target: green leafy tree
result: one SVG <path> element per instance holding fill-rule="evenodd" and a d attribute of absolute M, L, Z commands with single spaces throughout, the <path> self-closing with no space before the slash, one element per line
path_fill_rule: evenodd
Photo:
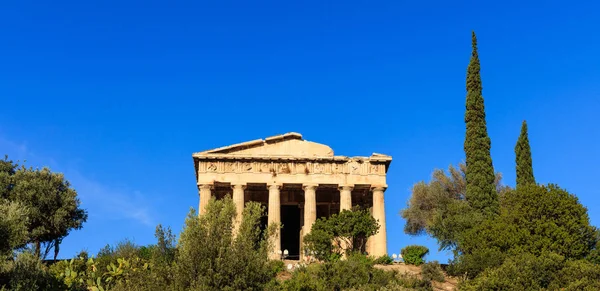
<path fill-rule="evenodd" d="M 34 244 L 35 255 L 44 258 L 53 246 L 57 252 L 61 240 L 68 235 L 71 230 L 80 229 L 87 218 L 87 212 L 80 208 L 80 202 L 75 191 L 61 173 L 53 173 L 48 168 L 38 169 L 26 168 L 22 166 L 11 175 L 8 189 L 5 193 L 7 199 L 19 203 L 28 209 L 28 230 L 29 242 Z M 43 256 L 41 252 L 43 244 L 45 249 Z M 54 258 L 59 254 L 55 251 Z"/>
<path fill-rule="evenodd" d="M 592 251 L 588 255 L 586 259 L 589 261 L 598 265 L 600 265 L 600 229 L 596 228 L 596 244 Z"/>
<path fill-rule="evenodd" d="M 433 172 L 431 181 L 427 182 L 422 181 L 414 185 L 407 207 L 401 211 L 401 215 L 406 221 L 404 231 L 411 235 L 418 235 L 427 234 L 437 239 L 441 249 L 452 249 L 456 248 L 457 237 L 464 231 L 483 220 L 483 215 L 471 207 L 466 199 L 466 165 L 462 163 L 456 167 L 450 166 L 447 172 L 438 168 Z M 502 175 L 497 172 L 494 186 L 497 192 L 502 194 L 510 189 L 502 184 Z"/>
<path fill-rule="evenodd" d="M 583 259 L 591 253 L 597 243 L 596 230 L 590 223 L 586 208 L 578 202 L 577 197 L 553 184 L 547 186 L 531 184 L 521 186 L 507 195 L 503 195 L 502 204 L 502 210 L 499 216 L 486 220 L 464 233 L 459 240 L 462 252 L 455 262 L 457 268 L 453 273 L 461 273 L 473 278 L 487 268 L 500 266 L 506 258 L 527 253 L 537 256 L 550 252 L 564 257 L 568 259 Z"/>
<path fill-rule="evenodd" d="M 324 260 L 330 260 L 338 258 L 345 254 L 356 252 L 364 253 L 366 241 L 369 237 L 377 233 L 379 226 L 378 222 L 373 218 L 368 209 L 361 209 L 356 207 L 351 210 L 344 210 L 338 214 L 334 214 L 327 218 L 319 218 L 313 225 L 310 233 L 305 236 L 303 241 L 305 250 L 309 254 L 313 254 L 317 259 Z"/>
<path fill-rule="evenodd" d="M 515 147 L 516 161 L 516 166 L 517 186 L 522 185 L 531 184 L 535 184 L 535 180 L 533 172 L 531 150 L 528 137 L 528 130 L 526 121 L 523 121 L 520 135 L 517 142 Z"/>
<path fill-rule="evenodd" d="M 516 256 L 512 256 L 502 263 L 500 266 L 486 269 L 481 275 L 474 279 L 462 282 L 459 290 L 563 290 L 600 290 L 600 268 L 584 260 L 569 260 L 564 257 L 554 253 L 543 253 L 540 255 L 535 255 L 528 253 L 523 253 Z"/>
<path fill-rule="evenodd" d="M 0 197 L 7 199 L 9 191 L 11 190 L 13 185 L 13 181 L 12 177 L 15 173 L 19 165 L 15 163 L 12 160 L 8 160 L 8 156 L 5 156 L 4 160 L 0 160 Z"/>
<path fill-rule="evenodd" d="M 487 215 L 497 213 L 499 205 L 496 190 L 494 187 L 495 176 L 490 152 L 491 146 L 491 141 L 487 132 L 486 117 L 482 92 L 482 86 L 476 36 L 474 32 L 472 34 L 472 53 L 470 62 L 467 71 L 466 90 L 467 90 L 465 119 L 466 127 L 466 134 L 464 146 L 466 157 L 466 179 L 467 183 L 466 188 L 466 199 L 473 208 Z"/>
<path fill-rule="evenodd" d="M 264 234 L 260 227 L 260 218 L 264 215 L 265 209 L 260 204 L 252 202 L 246 204 L 244 209 L 242 222 L 237 234 L 233 235 L 233 220 L 236 214 L 235 205 L 229 196 L 221 200 L 211 199 L 207 206 L 206 213 L 199 218 L 193 210 L 189 213 L 183 230 L 180 235 L 178 249 L 176 257 L 175 280 L 175 290 L 262 290 L 267 283 L 274 278 L 271 266 L 267 256 L 269 239 L 274 232 L 274 228 L 268 228 Z"/>
<path fill-rule="evenodd" d="M 28 228 L 27 217 L 28 213 L 26 208 L 22 207 L 19 203 L 7 201 L 0 199 L 0 224 L 0 262 L 12 257 L 13 250 L 25 246 L 28 240 Z"/>
<path fill-rule="evenodd" d="M 0 264 L 7 259 L 12 258 L 13 254 L 13 250 L 24 247 L 28 241 L 29 237 L 28 229 L 29 223 L 28 219 L 29 209 L 19 202 L 8 200 L 8 194 L 13 186 L 13 176 L 16 172 L 17 164 L 5 157 L 4 160 L 0 160 Z"/>

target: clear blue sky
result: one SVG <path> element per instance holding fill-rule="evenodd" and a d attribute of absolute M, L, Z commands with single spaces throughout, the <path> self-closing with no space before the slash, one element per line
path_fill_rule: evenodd
<path fill-rule="evenodd" d="M 600 160 L 600 45 L 598 13 L 600 6 L 596 1 L 338 1 L 222 1 L 163 1 L 31 1 L 3 1 L 0 5 L 0 154 L 65 173 L 78 192 L 90 218 L 82 230 L 73 232 L 63 243 L 60 257 L 70 257 L 83 248 L 95 254 L 101 247 L 127 237 L 139 244 L 152 243 L 155 224 L 162 223 L 179 232 L 189 208 L 198 205 L 191 153 L 290 131 L 302 132 L 305 139 L 330 145 L 338 155 L 359 156 L 377 152 L 392 155 L 386 202 L 389 253 L 397 252 L 405 245 L 419 243 L 436 250 L 436 242 L 426 237 L 411 237 L 403 233 L 404 222 L 398 214 L 409 198 L 411 185 L 421 180 L 429 180 L 432 170 L 463 161 L 465 74 L 470 55 L 471 29 L 478 33 L 488 127 L 495 169 L 504 174 L 506 184 L 514 186 L 514 147 L 523 118 L 528 120 L 536 179 L 543 183 L 554 182 L 576 194 L 588 208 L 593 225 L 600 226 L 600 196 L 597 177 Z M 448 254 L 433 251 L 429 258 L 446 261 Z"/>

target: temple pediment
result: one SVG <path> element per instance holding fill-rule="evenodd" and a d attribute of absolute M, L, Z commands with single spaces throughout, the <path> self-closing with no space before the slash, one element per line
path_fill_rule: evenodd
<path fill-rule="evenodd" d="M 301 134 L 297 133 L 288 133 L 280 135 L 274 136 L 263 139 L 259 139 L 205 151 L 193 154 L 196 156 L 226 155 L 239 156 L 262 157 L 270 156 L 281 157 L 281 156 L 298 157 L 333 157 L 333 151 L 329 146 L 304 140 Z"/>
<path fill-rule="evenodd" d="M 385 185 L 385 176 L 392 159 L 390 156 L 375 153 L 368 157 L 360 157 L 334 156 L 333 150 L 329 146 L 304 140 L 299 133 L 288 133 L 218 148 L 192 154 L 198 181 L 209 181 L 232 182 L 238 179 L 249 179 L 257 183 L 273 182 L 277 180 L 283 183 L 295 183 L 308 177 L 315 181 L 329 182 L 333 184 L 362 184 Z"/>

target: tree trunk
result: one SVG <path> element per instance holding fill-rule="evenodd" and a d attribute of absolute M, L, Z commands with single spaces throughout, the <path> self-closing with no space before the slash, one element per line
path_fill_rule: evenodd
<path fill-rule="evenodd" d="M 59 251 L 60 240 L 58 239 L 56 239 L 54 243 L 54 256 L 53 260 L 56 261 Z"/>
<path fill-rule="evenodd" d="M 38 258 L 40 258 L 41 247 L 41 243 L 38 239 L 36 242 L 35 240 L 35 256 Z"/>

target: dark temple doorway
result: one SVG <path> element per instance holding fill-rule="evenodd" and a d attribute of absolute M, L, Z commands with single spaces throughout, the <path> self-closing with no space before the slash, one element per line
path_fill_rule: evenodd
<path fill-rule="evenodd" d="M 281 251 L 288 250 L 289 254 L 288 259 L 295 260 L 299 260 L 300 256 L 300 208 L 296 205 L 281 205 L 281 222 L 283 226 L 281 230 Z"/>

